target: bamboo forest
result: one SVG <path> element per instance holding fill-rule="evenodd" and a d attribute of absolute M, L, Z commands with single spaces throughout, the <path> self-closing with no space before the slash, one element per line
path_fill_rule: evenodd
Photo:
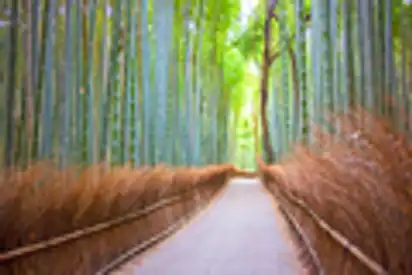
<path fill-rule="evenodd" d="M 0 275 L 121 274 L 169 275 L 236 274 L 326 274 L 336 275 L 379 274 L 395 275 L 412 274 L 412 258 L 408 256 L 412 248 L 412 110 L 412 0 L 41 0 L 0 0 Z"/>

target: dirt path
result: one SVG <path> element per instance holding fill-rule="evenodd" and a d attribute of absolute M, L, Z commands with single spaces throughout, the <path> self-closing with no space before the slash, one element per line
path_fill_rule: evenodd
<path fill-rule="evenodd" d="M 252 179 L 235 179 L 215 202 L 188 225 L 162 244 L 148 253 L 134 259 L 113 274 L 158 275 L 201 275 L 205 274 L 214 275 L 269 275 L 273 274 L 286 275 L 292 275 L 299 274 L 292 250 L 283 231 L 283 223 L 275 210 L 274 204 L 269 195 L 264 190 L 260 182 Z"/>

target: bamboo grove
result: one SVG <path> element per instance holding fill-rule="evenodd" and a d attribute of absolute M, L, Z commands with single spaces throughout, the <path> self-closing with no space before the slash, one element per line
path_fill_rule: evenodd
<path fill-rule="evenodd" d="M 411 191 L 410 98 L 411 81 L 410 32 L 411 6 L 405 1 L 372 1 L 366 0 L 352 1 L 314 0 L 309 2 L 295 1 L 294 5 L 281 1 L 267 1 L 262 7 L 264 14 L 261 21 L 263 51 L 255 52 L 262 57 L 261 101 L 262 145 L 267 162 L 275 162 L 270 166 L 258 160 L 261 179 L 275 198 L 284 218 L 288 223 L 288 229 L 304 274 L 411 274 L 412 263 L 406 252 L 411 250 Z"/>
<path fill-rule="evenodd" d="M 46 159 L 53 160 L 63 167 L 69 164 L 88 164 L 105 161 L 115 164 L 132 163 L 136 166 L 163 163 L 178 165 L 196 165 L 225 162 L 228 157 L 230 87 L 231 83 L 225 82 L 225 40 L 231 18 L 225 19 L 226 10 L 213 1 L 165 1 L 161 0 L 123 1 L 70 0 L 64 1 L 40 1 L 5 1 L 1 8 L 4 20 L 1 29 L 2 70 L 0 84 L 5 101 L 2 107 L 2 146 L 4 166 L 26 165 L 31 162 Z"/>
<path fill-rule="evenodd" d="M 166 206 L 159 215 L 136 221 L 132 228 L 123 224 L 123 230 L 136 233 L 135 227 L 151 230 L 151 221 L 167 228 L 173 220 L 183 218 L 199 203 L 198 195 L 206 202 L 235 174 L 256 175 L 242 172 L 231 165 L 206 165 L 233 162 L 242 166 L 255 165 L 254 153 L 265 156 L 266 162 L 259 160 L 257 172 L 295 230 L 299 248 L 305 249 L 317 274 L 329 274 L 339 270 L 344 274 L 411 274 L 412 263 L 406 255 L 410 249 L 411 223 L 410 152 L 412 65 L 411 47 L 412 5 L 402 0 L 221 0 L 116 0 L 36 0 L 26 1 L 6 0 L 0 7 L 0 91 L 3 97 L 0 112 L 2 167 L 21 167 L 27 171 L 4 176 L 13 188 L 2 185 L 2 203 L 9 209 L 2 212 L 5 230 L 0 238 L 5 244 L 10 231 L 18 227 L 21 237 L 44 241 L 44 235 L 29 235 L 50 225 L 49 218 L 63 227 L 65 205 L 69 206 L 68 221 L 75 220 L 79 213 L 86 213 L 79 224 L 87 227 L 95 225 L 95 213 L 102 213 L 106 222 L 133 207 L 139 212 L 171 194 L 178 194 L 179 205 L 171 206 L 173 217 L 169 217 Z M 87 167 L 76 184 L 61 170 L 52 177 L 43 173 L 34 180 L 36 164 L 48 159 L 62 168 Z M 126 239 L 117 247 L 109 246 L 114 259 L 135 244 Z M 77 248 L 70 259 L 62 249 L 60 254 L 70 268 L 76 268 Z M 107 230 L 104 235 L 95 234 L 105 244 L 114 232 Z M 14 238 L 8 250 L 25 245 L 19 238 Z M 159 229 L 137 237 L 136 242 L 158 233 Z M 83 270 L 101 268 L 84 262 Z M 87 245 L 83 245 L 85 254 L 95 254 Z M 110 163 L 116 168 L 100 167 L 98 163 Z M 100 185 L 92 177 L 102 173 Z M 43 180 L 43 189 L 31 183 Z M 333 239 L 330 232 L 343 232 Z M 46 232 L 55 238 L 60 232 Z M 290 159 L 284 158 L 290 151 L 294 153 Z M 72 188 L 60 188 L 69 182 Z M 70 233 L 72 227 L 60 230 Z"/>
<path fill-rule="evenodd" d="M 409 107 L 411 86 L 411 35 L 410 30 L 412 9 L 408 1 L 388 0 L 343 0 L 281 1 L 269 0 L 261 2 L 255 19 L 250 21 L 248 29 L 239 41 L 243 46 L 245 54 L 259 61 L 262 65 L 260 89 L 261 97 L 262 146 L 268 160 L 273 161 L 282 157 L 296 142 L 308 145 L 313 142 L 313 131 L 318 127 L 337 133 L 340 126 L 327 124 L 331 114 L 346 113 L 355 106 L 360 106 L 381 115 L 388 116 L 402 129 L 408 131 L 410 127 L 407 122 L 410 115 Z M 260 41 L 259 47 L 244 47 L 253 41 Z"/>
<path fill-rule="evenodd" d="M 296 0 L 291 2 L 270 0 L 254 1 L 245 27 L 239 19 L 244 1 L 227 0 L 219 3 L 209 0 L 185 1 L 140 0 L 123 2 L 86 0 L 48 1 L 8 1 L 2 6 L 1 49 L 3 56 L 0 82 L 4 103 L 1 107 L 3 165 L 23 165 L 39 159 L 52 159 L 64 166 L 69 163 L 86 164 L 104 161 L 120 164 L 130 162 L 137 166 L 162 162 L 174 164 L 201 164 L 254 159 L 249 155 L 263 148 L 268 159 L 280 159 L 297 141 L 309 145 L 313 140 L 313 129 L 320 127 L 335 131 L 339 128 L 327 123 L 328 114 L 347 111 L 358 105 L 383 115 L 389 115 L 400 128 L 408 130 L 410 79 L 412 64 L 409 52 L 411 41 L 408 29 L 411 25 L 411 8 L 407 1 L 395 0 Z M 257 73 L 250 73 L 247 68 L 250 64 L 259 68 Z M 252 112 L 244 112 L 244 107 L 251 100 Z M 255 148 L 245 151 L 251 145 Z"/>

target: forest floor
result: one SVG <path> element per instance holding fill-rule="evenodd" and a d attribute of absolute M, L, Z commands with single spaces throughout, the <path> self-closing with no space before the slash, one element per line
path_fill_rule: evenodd
<path fill-rule="evenodd" d="M 298 266 L 294 251 L 286 233 L 286 225 L 276 208 L 276 204 L 264 188 L 260 181 L 253 179 L 234 179 L 216 198 L 208 207 L 174 235 L 148 252 L 133 259 L 112 274 L 158 275 L 201 275 L 205 274 L 214 275 L 237 275 L 298 274 Z"/>

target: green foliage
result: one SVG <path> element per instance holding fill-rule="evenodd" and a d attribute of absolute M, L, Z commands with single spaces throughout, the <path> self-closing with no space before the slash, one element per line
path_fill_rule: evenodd
<path fill-rule="evenodd" d="M 24 119 L 24 123 L 8 130 L 10 136 L 20 141 L 4 153 L 13 154 L 13 163 L 26 163 L 32 159 L 58 159 L 62 166 L 72 163 L 88 163 L 108 161 L 116 165 L 131 161 L 136 165 L 166 162 L 173 164 L 200 164 L 228 161 L 227 145 L 229 129 L 237 126 L 228 118 L 240 114 L 244 101 L 242 94 L 247 61 L 239 50 L 229 46 L 234 33 L 239 31 L 236 23 L 240 14 L 241 2 L 234 0 L 217 1 L 207 0 L 182 1 L 152 0 L 126 1 L 62 0 L 51 3 L 42 1 L 30 1 L 19 7 L 16 27 L 18 36 L 15 80 L 12 87 L 17 91 L 15 103 L 6 110 L 19 106 L 20 116 L 9 121 Z M 0 25 L 0 48 L 9 51 L 9 25 Z M 5 92 L 6 75 L 0 74 L 1 94 Z M 10 68 L 3 58 L 0 62 L 1 68 Z M 1 21 L 7 21 L 9 17 L 0 11 Z M 4 121 L 5 111 L 2 104 L 0 121 Z M 31 151 L 31 155 L 18 153 L 24 148 Z M 33 56 L 23 63 L 22 55 Z M 4 8 L 11 8 L 11 2 L 7 1 Z"/>
<path fill-rule="evenodd" d="M 16 44 L 17 57 L 7 53 L 0 61 L 0 96 L 16 95 L 12 106 L 0 105 L 0 125 L 12 125 L 2 137 L 0 152 L 12 157 L 14 164 L 27 164 L 30 160 L 39 158 L 58 159 L 62 165 L 72 162 L 85 164 L 106 160 L 115 164 L 131 162 L 135 165 L 160 163 L 196 165 L 230 160 L 246 167 L 253 164 L 255 154 L 261 147 L 256 116 L 259 111 L 262 55 L 264 43 L 263 27 L 266 14 L 266 0 L 259 0 L 244 19 L 246 0 L 148 0 L 130 1 L 62 0 L 54 2 L 33 0 L 18 6 L 16 25 L 17 41 L 9 41 L 12 33 L 10 16 L 0 10 L 0 52 L 10 53 Z M 270 71 L 269 121 L 271 139 L 279 159 L 287 149 L 287 144 L 298 141 L 310 142 L 311 122 L 323 123 L 324 114 L 321 110 L 347 110 L 351 103 L 359 103 L 392 115 L 397 120 L 400 114 L 392 114 L 384 99 L 390 95 L 409 112 L 410 83 L 411 45 L 412 38 L 407 30 L 412 27 L 412 5 L 406 6 L 402 0 L 371 1 L 335 0 L 296 0 L 291 2 L 279 1 L 271 21 L 270 53 L 272 60 Z M 5 134 L 16 140 L 11 149 L 6 146 Z M 6 1 L 4 9 L 11 9 L 13 1 Z M 12 71 L 11 63 L 18 68 Z"/>

